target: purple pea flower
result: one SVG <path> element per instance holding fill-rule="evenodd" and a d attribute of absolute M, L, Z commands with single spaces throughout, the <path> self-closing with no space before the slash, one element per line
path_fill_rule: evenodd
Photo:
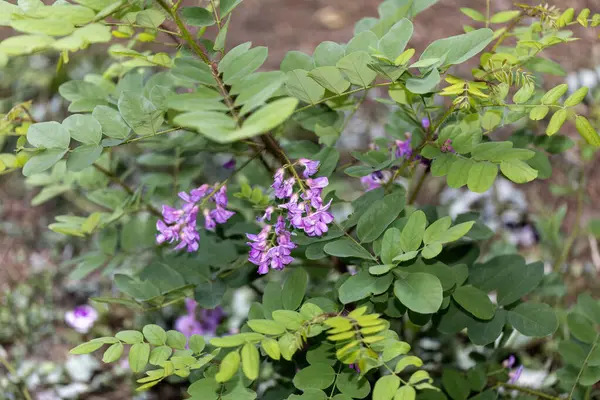
<path fill-rule="evenodd" d="M 272 217 L 272 213 L 274 212 L 274 207 L 272 206 L 270 206 L 265 209 L 265 212 L 262 217 L 258 217 L 257 220 L 259 222 L 269 221 Z"/>
<path fill-rule="evenodd" d="M 303 223 L 305 233 L 309 236 L 321 236 L 328 231 L 328 225 L 333 221 L 334 217 L 328 210 L 331 204 L 331 200 L 328 204 L 319 208 L 314 212 L 309 213 L 302 221 Z"/>
<path fill-rule="evenodd" d="M 440 149 L 443 153 L 455 153 L 455 151 L 453 148 L 452 143 L 452 139 L 447 139 L 443 144 Z"/>
<path fill-rule="evenodd" d="M 392 177 L 392 173 L 389 171 L 376 171 L 372 173 L 361 178 L 361 183 L 367 192 L 376 189 L 389 182 Z"/>
<path fill-rule="evenodd" d="M 225 185 L 224 184 L 219 190 L 213 197 L 213 199 L 217 205 L 218 206 L 223 207 L 227 207 L 228 203 L 227 193 L 227 189 Z"/>
<path fill-rule="evenodd" d="M 207 209 L 203 209 L 203 213 L 205 220 L 205 229 L 208 230 L 213 231 L 216 227 L 216 223 L 211 211 Z"/>
<path fill-rule="evenodd" d="M 228 169 L 234 169 L 236 165 L 236 160 L 233 158 L 231 158 L 231 159 L 223 164 L 223 168 Z"/>
<path fill-rule="evenodd" d="M 222 224 L 224 223 L 236 213 L 231 211 L 230 211 L 218 205 L 216 205 L 218 206 L 214 209 L 210 211 L 210 214 L 214 219 L 217 223 Z"/>
<path fill-rule="evenodd" d="M 298 163 L 304 167 L 306 168 L 303 172 L 303 176 L 304 178 L 308 178 L 312 176 L 317 172 L 320 162 L 311 160 L 304 158 L 298 159 Z"/>
<path fill-rule="evenodd" d="M 65 314 L 65 322 L 71 327 L 75 330 L 80 333 L 85 334 L 92 328 L 95 322 L 98 318 L 98 312 L 92 307 L 88 305 L 83 305 L 76 307 L 71 311 L 67 311 Z"/>
<path fill-rule="evenodd" d="M 409 136 L 407 139 L 403 141 L 397 140 L 395 142 L 396 147 L 395 154 L 396 158 L 409 158 L 412 154 L 411 142 L 411 138 Z"/>
<path fill-rule="evenodd" d="M 508 383 L 512 384 L 516 383 L 519 379 L 522 373 L 524 368 L 523 365 L 520 365 L 516 370 L 509 372 L 509 379 Z"/>
<path fill-rule="evenodd" d="M 423 118 L 421 122 L 424 129 L 428 130 L 430 127 L 431 126 L 430 121 L 428 118 Z"/>

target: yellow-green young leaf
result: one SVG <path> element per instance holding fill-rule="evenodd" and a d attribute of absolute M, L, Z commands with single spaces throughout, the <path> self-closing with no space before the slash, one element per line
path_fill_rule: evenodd
<path fill-rule="evenodd" d="M 254 319 L 247 322 L 248 326 L 254 331 L 260 333 L 272 335 L 277 335 L 285 333 L 285 326 L 279 322 L 273 320 L 259 319 Z"/>
<path fill-rule="evenodd" d="M 394 396 L 400 385 L 400 378 L 395 375 L 387 375 L 380 378 L 376 383 L 374 387 L 373 394 L 373 400 L 393 400 Z"/>
<path fill-rule="evenodd" d="M 78 355 L 81 354 L 86 354 L 91 353 L 103 346 L 104 343 L 100 342 L 87 342 L 82 344 L 81 344 L 70 350 L 70 354 Z"/>
<path fill-rule="evenodd" d="M 547 127 L 546 132 L 547 136 L 551 136 L 555 134 L 559 131 L 566 120 L 567 116 L 567 112 L 565 109 L 561 109 L 555 112 L 550 121 Z"/>
<path fill-rule="evenodd" d="M 340 341 L 350 339 L 354 337 L 355 335 L 354 331 L 348 331 L 350 332 L 345 332 L 334 335 L 328 337 L 329 340 L 334 341 Z"/>
<path fill-rule="evenodd" d="M 243 347 L 241 351 L 241 355 L 242 369 L 247 378 L 251 380 L 255 380 L 258 378 L 259 370 L 259 364 L 260 362 L 259 353 L 254 344 L 246 343 Z"/>
<path fill-rule="evenodd" d="M 486 192 L 493 184 L 497 175 L 498 171 L 497 165 L 489 162 L 477 162 L 470 168 L 467 183 L 467 185 L 470 191 L 478 193 Z"/>
<path fill-rule="evenodd" d="M 538 173 L 535 169 L 531 168 L 528 164 L 520 160 L 512 160 L 508 161 L 501 161 L 500 168 L 502 172 L 507 178 L 516 183 L 524 183 L 529 182 L 533 180 L 537 177 Z"/>
<path fill-rule="evenodd" d="M 549 107 L 544 105 L 540 105 L 533 108 L 531 110 L 529 114 L 530 119 L 535 121 L 544 119 L 545 118 L 549 111 Z"/>
<path fill-rule="evenodd" d="M 262 348 L 268 356 L 275 360 L 279 360 L 280 358 L 280 349 L 278 343 L 275 339 L 269 338 L 264 338 L 261 342 L 261 346 Z"/>
<path fill-rule="evenodd" d="M 413 57 L 415 53 L 415 49 L 410 48 L 406 50 L 400 55 L 395 59 L 394 64 L 397 66 L 403 65 L 407 63 Z"/>
<path fill-rule="evenodd" d="M 168 331 L 167 332 L 167 345 L 175 349 L 181 350 L 185 349 L 186 344 L 187 340 L 184 334 L 180 332 L 174 330 L 170 330 Z"/>
<path fill-rule="evenodd" d="M 196 354 L 197 354 L 201 353 L 205 346 L 205 341 L 203 337 L 199 335 L 195 334 L 190 337 L 189 342 L 189 348 Z"/>
<path fill-rule="evenodd" d="M 505 23 L 515 18 L 520 15 L 520 11 L 514 10 L 510 11 L 502 11 L 493 15 L 490 20 L 493 23 Z"/>
<path fill-rule="evenodd" d="M 122 355 L 124 346 L 120 343 L 114 343 L 107 349 L 103 355 L 102 361 L 105 363 L 110 363 L 115 361 L 119 359 Z"/>
<path fill-rule="evenodd" d="M 475 222 L 476 221 L 470 221 L 458 224 L 452 227 L 442 234 L 440 236 L 438 240 L 441 244 L 443 244 L 455 241 L 459 239 L 468 233 L 471 229 Z"/>
<path fill-rule="evenodd" d="M 210 340 L 211 344 L 216 347 L 236 347 L 241 345 L 247 342 L 254 342 L 262 340 L 264 336 L 262 334 L 251 332 L 245 332 L 247 333 L 242 333 L 228 336 L 224 336 L 219 338 L 214 338 Z"/>
<path fill-rule="evenodd" d="M 416 392 L 414 388 L 412 386 L 406 385 L 398 389 L 394 397 L 394 400 L 415 400 L 416 396 Z"/>
<path fill-rule="evenodd" d="M 132 371 L 136 373 L 140 372 L 144 369 L 148 362 L 150 354 L 150 345 L 146 343 L 137 343 L 132 345 L 130 349 L 128 358 L 130 367 Z"/>
<path fill-rule="evenodd" d="M 597 147 L 600 147 L 600 137 L 597 132 L 590 123 L 586 117 L 582 116 L 576 116 L 576 127 L 581 136 L 590 144 Z"/>
<path fill-rule="evenodd" d="M 567 92 L 568 88 L 568 84 L 560 84 L 547 92 L 541 99 L 541 103 L 545 105 L 550 105 L 554 104 Z"/>
<path fill-rule="evenodd" d="M 167 340 L 167 335 L 163 328 L 157 325 L 151 324 L 143 327 L 143 333 L 147 341 L 151 344 L 156 346 L 160 346 L 165 344 Z"/>
<path fill-rule="evenodd" d="M 418 368 L 422 366 L 423 365 L 423 361 L 418 357 L 414 356 L 406 356 L 402 358 L 401 358 L 396 365 L 394 371 L 396 373 L 400 373 L 406 368 L 409 366 L 413 366 Z"/>
<path fill-rule="evenodd" d="M 577 18 L 577 22 L 583 26 L 586 27 L 588 27 L 588 18 L 590 14 L 590 9 L 588 8 L 584 8 L 580 13 Z"/>
<path fill-rule="evenodd" d="M 117 333 L 115 336 L 118 339 L 128 344 L 134 344 L 143 342 L 144 337 L 141 332 L 132 330 L 125 330 L 127 331 L 122 331 Z"/>
<path fill-rule="evenodd" d="M 363 328 L 360 330 L 361 334 L 365 335 L 369 335 L 380 332 L 388 328 L 385 326 L 387 325 L 383 324 L 378 326 L 367 327 Z"/>
<path fill-rule="evenodd" d="M 167 361 L 174 351 L 168 346 L 159 346 L 152 349 L 150 354 L 149 361 L 150 364 L 160 366 L 166 361 Z"/>
<path fill-rule="evenodd" d="M 298 342 L 296 338 L 293 334 L 287 333 L 280 338 L 278 342 L 280 350 L 281 356 L 285 359 L 289 361 L 291 360 L 293 355 L 298 348 Z"/>
<path fill-rule="evenodd" d="M 523 86 L 514 94 L 513 99 L 514 103 L 518 104 L 522 104 L 526 102 L 530 99 L 533 94 L 535 90 L 535 86 L 532 84 L 527 84 Z"/>
<path fill-rule="evenodd" d="M 237 371 L 239 367 L 240 361 L 240 355 L 238 351 L 232 351 L 225 356 L 222 361 L 220 366 L 219 371 L 215 376 L 215 380 L 221 383 L 229 381 L 233 377 Z"/>
<path fill-rule="evenodd" d="M 485 22 L 486 20 L 485 16 L 481 13 L 478 11 L 471 8 L 467 8 L 465 6 L 464 8 L 460 8 L 460 11 L 475 21 L 480 22 Z"/>
<path fill-rule="evenodd" d="M 573 19 L 575 14 L 575 10 L 572 8 L 567 8 L 559 18 L 559 26 L 561 27 L 565 26 L 570 23 Z"/>
<path fill-rule="evenodd" d="M 408 343 L 400 341 L 395 341 L 391 344 L 386 343 L 384 349 L 382 356 L 385 363 L 401 355 L 405 355 L 410 351 L 411 347 Z"/>
<path fill-rule="evenodd" d="M 584 100 L 587 95 L 589 91 L 589 88 L 584 86 L 579 89 L 572 94 L 565 100 L 564 105 L 566 107 L 571 107 L 575 106 L 579 104 Z"/>

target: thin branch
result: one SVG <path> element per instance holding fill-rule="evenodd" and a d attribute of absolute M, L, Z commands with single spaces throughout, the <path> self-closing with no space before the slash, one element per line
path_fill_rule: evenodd
<path fill-rule="evenodd" d="M 422 188 L 427 177 L 428 176 L 431 169 L 430 166 L 427 166 L 426 170 L 422 173 L 416 186 L 413 190 L 412 194 L 411 194 L 407 204 L 413 204 Z"/>
<path fill-rule="evenodd" d="M 371 89 L 377 87 L 384 87 L 392 85 L 395 82 L 385 82 L 383 83 L 375 84 L 348 91 L 338 95 L 334 95 L 320 100 L 312 104 L 296 109 L 293 114 L 294 114 L 324 103 L 328 101 L 332 100 L 352 94 Z"/>
<path fill-rule="evenodd" d="M 581 367 L 579 371 L 575 381 L 572 387 L 567 400 L 571 400 L 573 396 L 580 379 L 586 367 L 589 362 L 591 356 L 597 346 L 600 339 L 600 334 L 597 334 L 597 335 Z"/>
<path fill-rule="evenodd" d="M 498 382 L 495 387 L 503 387 L 507 389 L 514 390 L 534 396 L 545 399 L 550 400 L 562 400 L 558 397 L 552 396 L 540 391 L 516 385 L 503 382 Z"/>

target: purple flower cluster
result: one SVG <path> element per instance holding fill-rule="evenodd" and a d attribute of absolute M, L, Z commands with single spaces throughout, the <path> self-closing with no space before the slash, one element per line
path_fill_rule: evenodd
<path fill-rule="evenodd" d="M 311 178 L 318 170 L 319 162 L 302 158 L 295 164 L 287 167 L 292 169 L 297 164 L 304 168 L 299 182 L 295 174 L 286 178 L 285 169 L 281 168 L 276 171 L 272 186 L 275 198 L 282 201 L 276 208 L 272 206 L 268 207 L 259 221 L 270 221 L 275 211 L 282 213 L 277 217 L 275 225 L 266 224 L 259 234 L 246 234 L 249 240 L 248 244 L 251 248 L 249 255 L 249 261 L 257 265 L 259 274 L 265 274 L 271 269 L 282 269 L 293 261 L 290 251 L 297 246 L 291 240 L 291 229 L 302 230 L 307 236 L 320 236 L 328 232 L 328 225 L 333 222 L 333 216 L 329 211 L 331 203 L 323 204 L 322 195 L 323 190 L 329 183 L 326 177 Z"/>
<path fill-rule="evenodd" d="M 177 241 L 180 242 L 175 248 L 176 250 L 187 248 L 188 252 L 198 251 L 200 236 L 197 230 L 197 216 L 201 205 L 205 204 L 207 196 L 215 204 L 215 208 L 211 209 L 206 208 L 202 211 L 205 219 L 205 228 L 208 230 L 214 230 L 217 224 L 223 224 L 236 213 L 226 209 L 228 202 L 226 185 L 224 185 L 219 188 L 205 184 L 195 189 L 188 193 L 180 191 L 179 196 L 184 202 L 183 208 L 177 209 L 163 204 L 162 210 L 163 220 L 157 221 L 157 229 L 159 232 L 156 238 L 158 245 L 167 242 L 172 243 Z M 203 199 L 202 204 L 198 204 Z"/>
<path fill-rule="evenodd" d="M 198 320 L 196 311 L 197 303 L 194 299 L 186 299 L 185 303 L 186 303 L 187 314 L 177 318 L 174 325 L 176 330 L 182 333 L 188 338 L 195 334 L 206 336 L 215 336 L 217 328 L 223 317 L 222 309 L 218 307 L 213 310 L 203 309 L 200 310 L 200 317 Z"/>

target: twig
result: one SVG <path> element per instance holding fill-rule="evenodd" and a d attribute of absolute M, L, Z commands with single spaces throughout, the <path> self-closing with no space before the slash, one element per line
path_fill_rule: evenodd
<path fill-rule="evenodd" d="M 134 193 L 133 189 L 128 185 L 121 179 L 110 171 L 106 169 L 100 165 L 96 163 L 92 164 L 97 170 L 101 172 L 106 176 L 113 182 L 117 184 L 123 188 L 129 195 L 133 195 Z M 147 209 L 154 215 L 161 218 L 162 215 L 160 211 L 150 204 L 146 204 Z"/>
<path fill-rule="evenodd" d="M 422 188 L 425 181 L 431 169 L 430 166 L 427 166 L 426 170 L 422 173 L 417 184 L 409 198 L 408 203 L 409 204 L 413 204 Z"/>
<path fill-rule="evenodd" d="M 395 82 L 385 82 L 383 83 L 375 84 L 348 91 L 341 94 L 328 97 L 320 100 L 312 104 L 296 109 L 293 114 L 297 113 L 321 104 L 326 102 L 332 100 L 352 94 L 371 89 L 377 87 L 383 87 L 392 85 Z"/>
<path fill-rule="evenodd" d="M 515 17 L 498 39 L 491 49 L 491 52 L 495 52 L 496 50 L 512 32 L 513 30 L 523 18 L 523 14 L 521 13 L 516 17 Z"/>
<path fill-rule="evenodd" d="M 498 382 L 494 388 L 502 387 L 513 390 L 517 390 L 517 391 L 541 398 L 549 400 L 562 400 L 558 397 L 552 396 L 540 391 L 516 385 L 503 382 Z"/>

